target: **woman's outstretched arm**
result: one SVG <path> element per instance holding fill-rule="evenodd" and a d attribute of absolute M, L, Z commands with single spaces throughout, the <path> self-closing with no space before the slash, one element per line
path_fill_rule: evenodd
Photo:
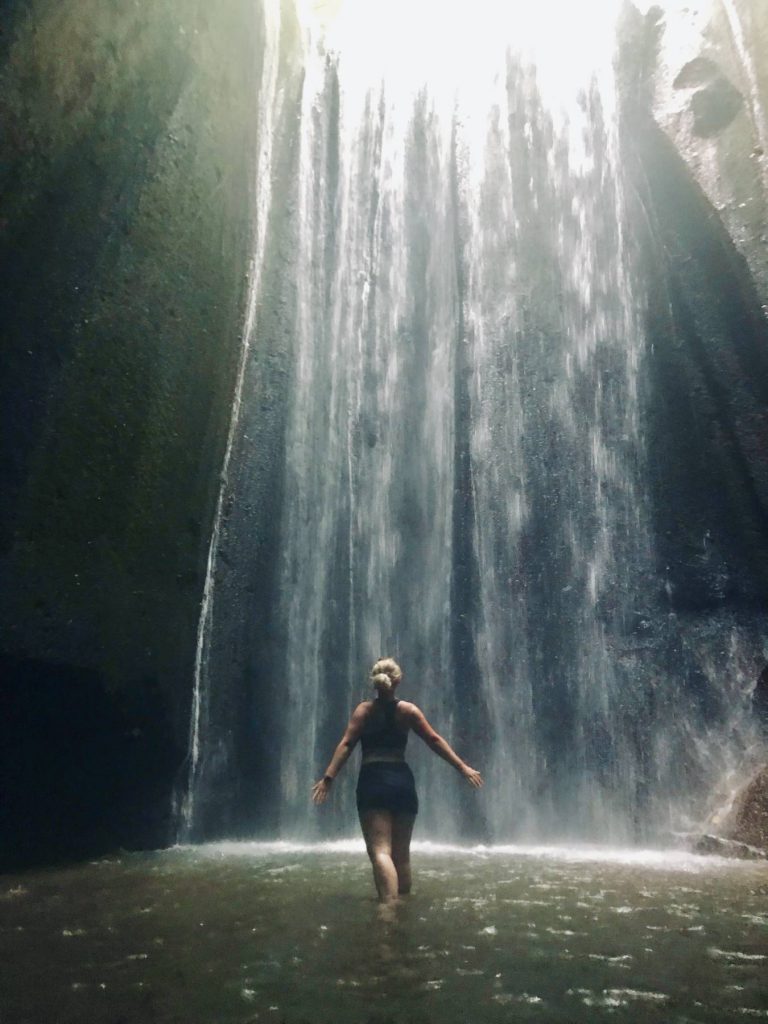
<path fill-rule="evenodd" d="M 428 722 L 423 713 L 416 705 L 410 704 L 407 710 L 409 725 L 413 730 L 433 751 L 459 771 L 473 787 L 480 788 L 483 784 L 481 773 L 466 764 L 456 753 L 444 738 L 437 733 Z"/>
<path fill-rule="evenodd" d="M 312 789 L 312 801 L 318 805 L 326 800 L 331 783 L 348 759 L 358 740 L 370 706 L 370 703 L 362 703 L 353 712 L 343 736 L 336 748 L 322 779 L 315 783 Z"/>

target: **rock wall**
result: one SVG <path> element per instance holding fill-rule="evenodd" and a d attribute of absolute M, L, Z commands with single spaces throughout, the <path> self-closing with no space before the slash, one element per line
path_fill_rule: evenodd
<path fill-rule="evenodd" d="M 660 572 L 671 608 L 696 614 L 757 607 L 768 595 L 768 197 L 768 158 L 763 144 L 768 126 L 768 9 L 756 0 L 712 0 L 694 6 L 672 0 L 641 13 L 636 5 L 629 12 L 623 64 L 629 135 L 636 165 L 633 170 L 641 229 L 638 244 L 644 252 L 648 285 L 649 387 L 646 410 L 649 464 Z"/>
<path fill-rule="evenodd" d="M 0 50 L 0 195 L 1 322 L 4 370 L 0 384 L 0 574 L 0 620 L 3 714 L 0 729 L 0 773 L 10 796 L 4 802 L 0 859 L 12 862 L 127 843 L 159 844 L 167 839 L 171 788 L 184 756 L 198 611 L 240 343 L 252 222 L 253 107 L 259 76 L 260 9 L 246 0 L 105 4 L 89 0 L 5 4 Z"/>
<path fill-rule="evenodd" d="M 645 399 L 648 473 L 661 592 L 657 596 L 657 624 L 665 607 L 668 619 L 658 632 L 668 639 L 673 669 L 687 675 L 689 692 L 696 694 L 705 718 L 722 723 L 707 734 L 706 760 L 711 786 L 710 797 L 691 809 L 687 827 L 699 827 L 729 779 L 745 777 L 764 745 L 751 697 L 768 655 L 768 628 L 763 611 L 768 594 L 768 157 L 768 8 L 758 0 L 705 0 L 698 4 L 667 0 L 661 4 L 627 4 L 622 64 L 627 132 L 639 225 L 637 243 L 642 255 L 647 285 L 648 387 Z"/>

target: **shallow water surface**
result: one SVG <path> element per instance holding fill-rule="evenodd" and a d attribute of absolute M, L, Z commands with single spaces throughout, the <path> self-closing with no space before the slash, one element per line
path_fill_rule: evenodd
<path fill-rule="evenodd" d="M 2 1024 L 169 1022 L 193 1024 L 337 1022 L 475 1024 L 486 1021 L 594 1022 L 599 1021 L 717 1022 L 768 1019 L 768 865 L 670 853 L 561 849 L 415 847 L 415 893 L 385 919 L 375 901 L 362 845 L 350 842 L 315 846 L 288 844 L 223 844 L 107 859 L 75 867 L 4 877 L 0 883 L 0 937 L 3 968 Z"/>

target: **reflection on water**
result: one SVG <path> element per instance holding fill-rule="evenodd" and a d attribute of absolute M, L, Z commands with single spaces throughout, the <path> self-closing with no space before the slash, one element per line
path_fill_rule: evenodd
<path fill-rule="evenodd" d="M 350 842 L 314 847 L 295 844 L 226 844 L 109 859 L 71 868 L 4 878 L 0 887 L 0 931 L 4 981 L 2 1022 L 217 1022 L 384 1022 L 581 1021 L 721 1022 L 768 1018 L 768 865 L 685 855 L 624 850 L 415 847 L 416 891 L 387 921 L 380 917 L 361 844 Z"/>

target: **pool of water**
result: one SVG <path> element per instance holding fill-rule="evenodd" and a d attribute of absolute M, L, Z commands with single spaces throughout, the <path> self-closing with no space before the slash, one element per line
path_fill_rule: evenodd
<path fill-rule="evenodd" d="M 368 864 L 359 842 L 318 845 L 232 843 L 121 856 L 67 868 L 0 878 L 1 1021 L 5 1024 L 176 1022 L 183 1024 L 359 1022 L 363 1024 L 479 1024 L 486 1021 L 594 1022 L 598 1021 L 721 1022 L 768 1019 L 768 865 L 673 853 L 556 848 L 415 846 L 415 893 L 384 917 L 374 898 Z"/>

